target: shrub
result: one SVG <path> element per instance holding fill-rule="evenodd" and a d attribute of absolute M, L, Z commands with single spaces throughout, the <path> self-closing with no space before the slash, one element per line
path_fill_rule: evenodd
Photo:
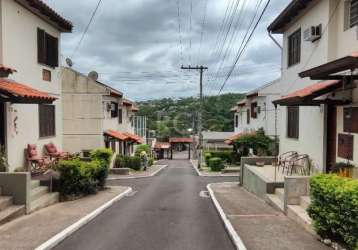
<path fill-rule="evenodd" d="M 206 165 L 208 165 L 208 162 L 210 158 L 220 158 L 225 162 L 230 164 L 234 164 L 240 162 L 240 154 L 237 153 L 233 151 L 206 151 L 204 155 L 204 157 Z"/>
<path fill-rule="evenodd" d="M 222 171 L 220 170 L 224 169 L 224 165 L 222 159 L 217 157 L 214 157 L 209 159 L 208 164 L 209 168 L 213 171 Z"/>
<path fill-rule="evenodd" d="M 115 167 L 118 168 L 130 168 L 134 170 L 139 171 L 141 168 L 141 162 L 140 157 L 134 156 L 117 156 L 115 162 Z"/>
<path fill-rule="evenodd" d="M 99 162 L 85 162 L 75 159 L 76 160 L 60 161 L 56 169 L 60 172 L 60 185 L 59 190 L 62 196 L 74 196 L 90 194 L 95 193 L 97 187 L 98 181 L 95 176 L 97 170 L 100 166 Z"/>
<path fill-rule="evenodd" d="M 133 156 L 129 158 L 129 168 L 130 168 L 134 170 L 139 171 L 141 168 L 141 161 L 140 157 L 134 156 Z"/>
<path fill-rule="evenodd" d="M 234 142 L 236 147 L 240 150 L 242 156 L 248 156 L 249 152 L 249 149 L 252 148 L 254 152 L 254 154 L 261 156 L 269 156 L 273 154 L 274 144 L 274 140 L 267 136 L 265 134 L 263 129 L 259 129 L 254 133 L 243 135 L 238 139 Z"/>
<path fill-rule="evenodd" d="M 114 168 L 122 168 L 126 167 L 124 165 L 124 159 L 123 161 L 124 156 L 119 154 L 118 154 L 115 159 L 114 166 Z"/>
<path fill-rule="evenodd" d="M 148 166 L 153 166 L 154 162 L 154 158 L 150 157 L 148 161 Z"/>
<path fill-rule="evenodd" d="M 209 162 L 209 160 L 212 156 L 210 152 L 205 152 L 204 155 L 204 159 L 207 166 L 208 166 Z"/>
<path fill-rule="evenodd" d="M 96 149 L 98 150 L 93 150 L 91 153 L 91 158 L 92 162 L 97 162 L 98 167 L 99 166 L 96 170 L 94 174 L 95 177 L 98 182 L 98 187 L 102 189 L 105 187 L 105 182 L 109 172 L 109 168 L 111 161 L 113 153 L 111 149 Z"/>
<path fill-rule="evenodd" d="M 322 238 L 329 238 L 335 241 L 346 244 L 351 249 L 356 249 L 358 244 L 358 181 L 351 179 L 339 177 L 331 174 L 330 175 L 323 174 L 311 177 L 310 184 L 311 203 L 307 211 L 313 221 L 313 224 L 316 231 Z"/>
<path fill-rule="evenodd" d="M 145 144 L 140 144 L 142 145 L 138 145 L 135 150 L 135 156 L 140 156 L 140 154 L 143 150 L 144 151 L 148 154 L 146 155 L 150 155 L 151 151 L 151 149 L 149 145 Z"/>

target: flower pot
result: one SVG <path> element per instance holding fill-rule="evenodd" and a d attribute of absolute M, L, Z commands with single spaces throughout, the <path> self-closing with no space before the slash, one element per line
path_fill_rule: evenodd
<path fill-rule="evenodd" d="M 353 176 L 353 169 L 351 168 L 342 168 L 341 170 L 340 168 L 338 175 L 342 177 L 348 178 L 352 178 Z"/>

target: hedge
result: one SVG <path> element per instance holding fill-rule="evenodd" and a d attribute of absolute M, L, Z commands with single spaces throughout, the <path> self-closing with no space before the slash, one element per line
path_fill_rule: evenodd
<path fill-rule="evenodd" d="M 220 158 L 225 162 L 231 164 L 238 163 L 240 160 L 240 155 L 237 153 L 233 151 L 205 151 L 204 156 L 206 164 L 208 165 L 208 160 L 211 158 Z"/>
<path fill-rule="evenodd" d="M 128 156 L 118 155 L 116 158 L 114 166 L 116 168 L 130 168 L 134 170 L 139 171 L 141 168 L 141 162 L 140 157 L 136 156 Z"/>
<path fill-rule="evenodd" d="M 307 211 L 310 217 L 312 218 L 314 227 L 317 233 L 324 239 L 328 238 L 334 241 L 342 243 L 347 245 L 349 249 L 358 249 L 358 180 L 355 180 L 341 177 L 331 174 L 323 174 L 312 177 L 310 180 L 310 187 L 311 203 Z"/>
<path fill-rule="evenodd" d="M 95 161 L 100 163 L 95 173 L 95 177 L 98 181 L 98 185 L 102 190 L 105 186 L 105 182 L 107 177 L 108 177 L 109 169 L 113 153 L 111 149 L 98 149 L 92 151 L 90 156 L 92 161 Z"/>
<path fill-rule="evenodd" d="M 224 165 L 222 159 L 217 157 L 213 157 L 208 160 L 208 167 L 212 170 L 210 171 L 215 171 L 217 172 L 222 170 L 223 168 L 224 170 Z"/>

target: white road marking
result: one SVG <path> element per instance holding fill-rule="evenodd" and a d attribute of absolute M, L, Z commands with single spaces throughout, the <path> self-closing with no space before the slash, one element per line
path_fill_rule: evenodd
<path fill-rule="evenodd" d="M 209 197 L 209 192 L 207 191 L 201 191 L 199 194 L 200 197 L 205 198 L 209 198 L 210 196 Z"/>

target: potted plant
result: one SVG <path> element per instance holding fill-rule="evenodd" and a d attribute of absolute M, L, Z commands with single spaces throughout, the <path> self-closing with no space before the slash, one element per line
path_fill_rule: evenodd
<path fill-rule="evenodd" d="M 355 166 L 348 161 L 346 162 L 338 162 L 333 165 L 333 172 L 338 174 L 339 176 L 343 177 L 352 178 L 353 176 L 353 169 Z"/>

